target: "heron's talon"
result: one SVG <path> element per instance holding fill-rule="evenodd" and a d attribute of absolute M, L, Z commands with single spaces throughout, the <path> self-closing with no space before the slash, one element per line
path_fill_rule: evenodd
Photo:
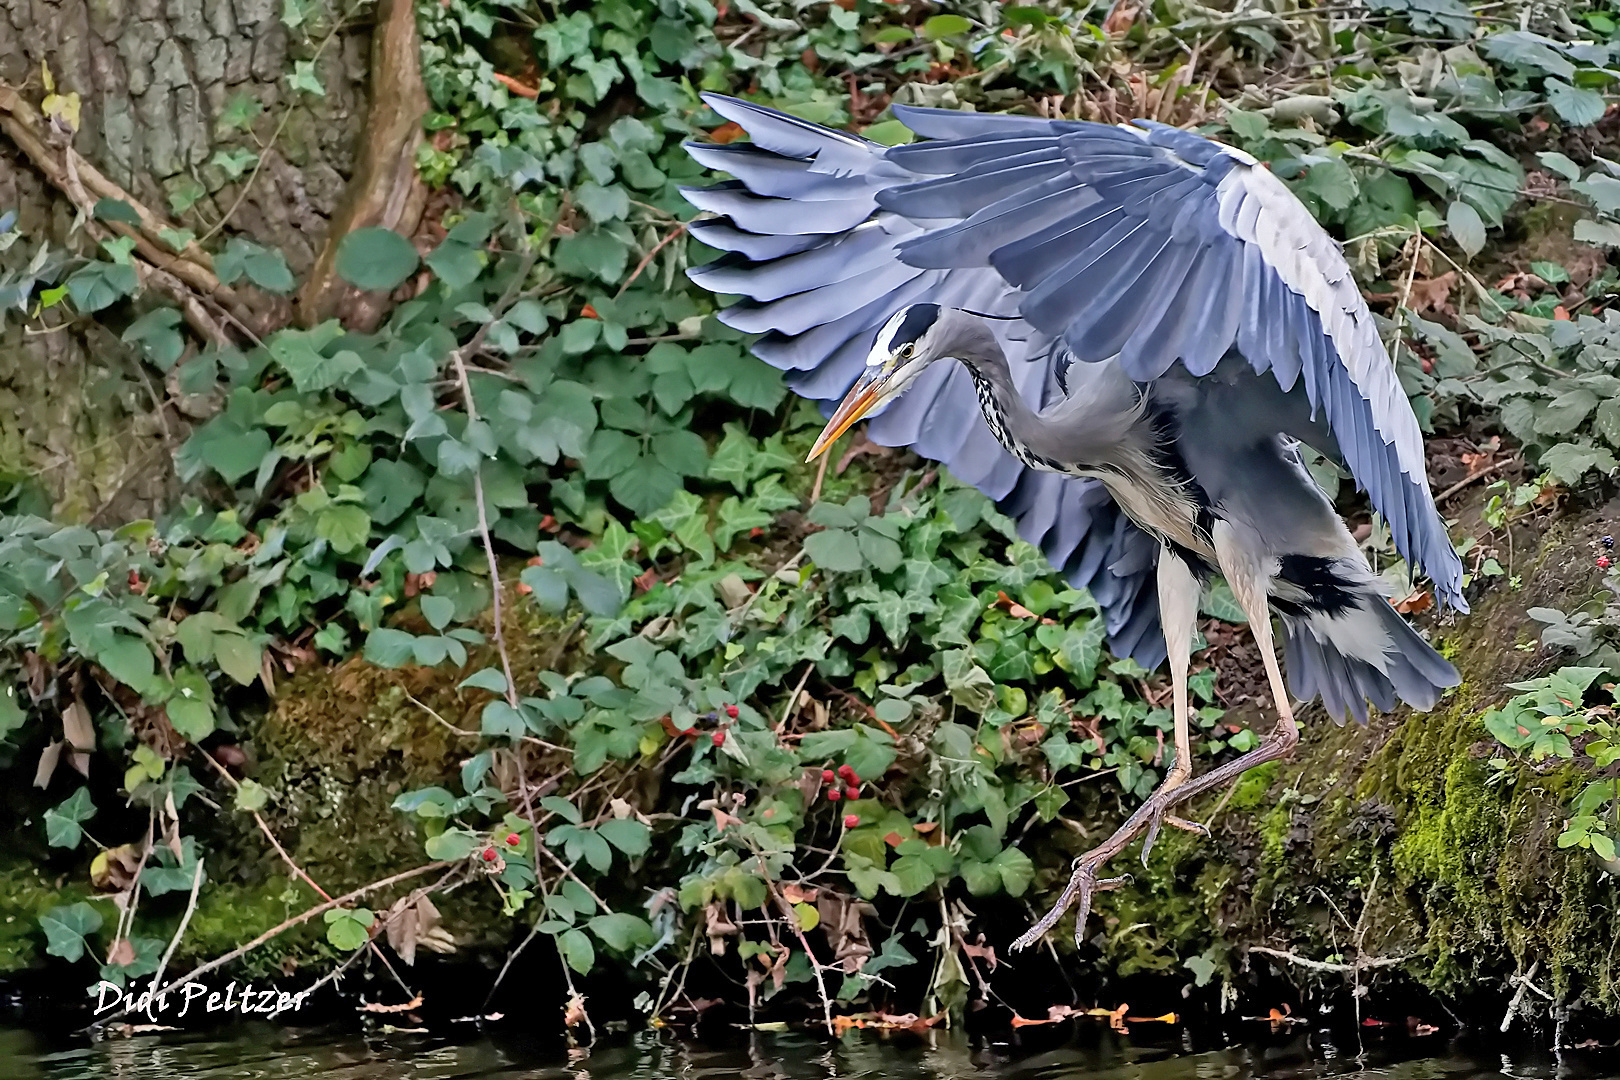
<path fill-rule="evenodd" d="M 1206 838 L 1211 835 L 1209 828 L 1203 824 L 1172 815 L 1164 815 L 1164 822 L 1174 827 Z"/>

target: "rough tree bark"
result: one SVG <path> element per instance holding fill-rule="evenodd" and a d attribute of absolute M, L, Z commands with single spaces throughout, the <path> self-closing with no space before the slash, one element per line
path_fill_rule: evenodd
<path fill-rule="evenodd" d="M 47 67 L 58 91 L 82 96 L 81 120 L 70 149 L 154 216 L 204 236 L 215 230 L 278 248 L 301 277 L 320 264 L 336 216 L 345 227 L 379 222 L 412 233 L 422 210 L 410 164 L 426 95 L 421 92 L 411 0 L 335 0 L 309 35 L 285 27 L 281 0 L 0 0 L 0 93 L 20 101 L 0 139 L 0 211 L 15 209 L 27 240 L 0 256 L 0 270 L 28 260 L 41 241 L 89 252 L 94 239 L 75 225 L 76 210 L 59 163 L 69 150 L 43 133 L 32 149 L 17 116 L 38 110 Z M 108 320 L 81 320 L 44 334 L 12 317 L 0 331 L 0 478 L 37 482 L 61 518 L 117 521 L 149 511 L 174 493 L 170 456 L 187 420 L 166 402 L 165 390 L 118 339 Z M 328 315 L 339 300 L 328 272 L 315 274 L 300 301 L 306 318 Z M 258 151 L 261 165 L 234 181 L 213 159 L 218 150 Z M 220 124 L 229 104 L 245 95 L 263 107 L 246 132 Z M 312 59 L 325 95 L 294 92 L 287 81 L 295 61 Z M 262 326 L 286 319 L 292 309 L 250 296 Z"/>

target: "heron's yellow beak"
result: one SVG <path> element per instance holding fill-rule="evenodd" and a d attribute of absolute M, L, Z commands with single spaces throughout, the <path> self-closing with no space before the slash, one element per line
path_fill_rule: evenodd
<path fill-rule="evenodd" d="M 860 376 L 837 408 L 812 448 L 806 460 L 813 461 L 824 452 L 847 430 L 869 412 L 880 399 L 886 379 L 884 375 L 867 370 Z"/>

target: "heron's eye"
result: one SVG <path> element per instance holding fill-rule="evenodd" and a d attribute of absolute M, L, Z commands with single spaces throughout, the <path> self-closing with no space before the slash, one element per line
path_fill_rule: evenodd
<path fill-rule="evenodd" d="M 902 359 L 910 359 L 915 353 L 915 345 L 912 343 L 906 343 L 898 349 L 896 355 Z"/>

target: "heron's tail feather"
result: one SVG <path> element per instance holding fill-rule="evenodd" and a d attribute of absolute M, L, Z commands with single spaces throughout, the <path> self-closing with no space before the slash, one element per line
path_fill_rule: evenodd
<path fill-rule="evenodd" d="M 1288 678 L 1293 694 L 1304 701 L 1320 695 L 1327 712 L 1341 724 L 1352 716 L 1365 724 L 1368 700 L 1381 711 L 1392 711 L 1398 699 L 1423 712 L 1433 708 L 1445 689 L 1461 683 L 1456 669 L 1438 653 L 1381 596 L 1364 594 L 1361 604 L 1333 614 L 1317 612 L 1282 617 Z"/>

